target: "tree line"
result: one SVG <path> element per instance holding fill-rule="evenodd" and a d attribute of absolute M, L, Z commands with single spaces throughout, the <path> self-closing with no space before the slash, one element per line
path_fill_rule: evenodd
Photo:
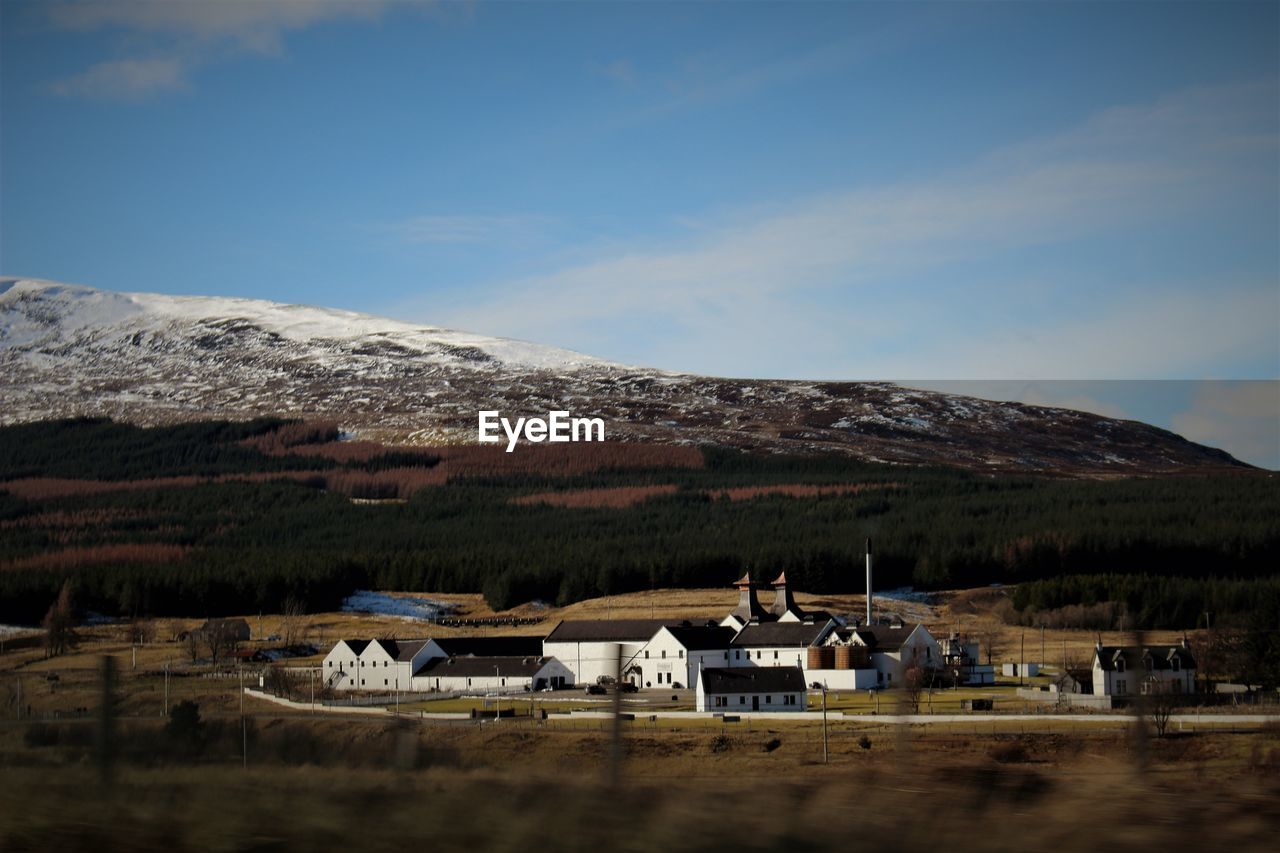
<path fill-rule="evenodd" d="M 209 616 L 279 609 L 290 595 L 314 611 L 334 608 L 355 588 L 479 592 L 498 610 L 536 598 L 563 604 L 589 597 L 655 588 L 727 585 L 748 570 L 764 581 L 784 570 L 794 587 L 817 593 L 861 591 L 865 537 L 875 538 L 877 587 L 949 588 L 1029 582 L 1020 610 L 1119 600 L 1146 627 L 1190 627 L 1207 597 L 1220 596 L 1225 608 L 1248 599 L 1248 584 L 1272 582 L 1280 559 L 1280 491 L 1270 475 L 1193 476 L 1105 481 L 980 474 L 952 469 L 869 464 L 841 457 L 779 457 L 708 448 L 702 468 L 613 466 L 561 475 L 523 471 L 453 478 L 421 489 L 401 504 L 358 504 L 318 480 L 256 479 L 30 499 L 0 493 L 0 620 L 37 622 L 69 578 L 83 607 L 108 614 Z M 143 479 L 187 474 L 204 463 L 248 466 L 294 462 L 296 457 L 266 454 L 238 442 L 270 425 L 207 424 L 145 430 L 98 421 L 60 422 L 41 438 L 35 425 L 0 429 L 0 472 L 30 476 L 89 476 L 69 459 L 94 473 Z M 632 505 L 579 507 L 518 500 L 530 494 L 669 486 Z M 777 485 L 893 484 L 892 488 L 771 492 L 736 501 L 721 492 Z M 392 451 L 330 470 L 382 474 L 413 460 Z M 1241 588 L 1205 584 L 1206 578 L 1239 583 Z M 121 558 L 85 562 L 95 552 Z"/>

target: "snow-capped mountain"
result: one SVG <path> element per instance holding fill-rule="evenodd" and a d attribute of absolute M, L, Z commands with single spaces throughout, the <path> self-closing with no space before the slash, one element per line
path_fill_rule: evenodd
<path fill-rule="evenodd" d="M 1050 470 L 1071 473 L 1137 473 L 1242 465 L 1231 457 L 1149 425 L 1083 413 L 919 391 L 884 383 L 720 379 L 624 366 L 566 350 L 385 319 L 352 312 L 255 300 L 113 292 L 40 280 L 0 278 L 0 422 L 9 423 L 80 414 L 101 415 L 146 424 L 213 417 L 245 417 L 269 414 L 333 419 L 362 437 L 413 444 L 475 441 L 478 410 L 491 408 L 511 417 L 565 409 L 576 416 L 603 417 L 610 440 L 716 444 L 792 452 L 841 452 L 872 460 L 956 464 L 982 469 Z"/>

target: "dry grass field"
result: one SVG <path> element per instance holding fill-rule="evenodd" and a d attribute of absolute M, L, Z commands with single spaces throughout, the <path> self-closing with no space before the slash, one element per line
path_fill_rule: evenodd
<path fill-rule="evenodd" d="M 467 711 L 485 700 L 405 704 L 399 717 L 354 717 L 290 710 L 254 698 L 242 699 L 234 665 L 191 664 L 188 644 L 170 639 L 201 620 L 161 620 L 150 643 L 132 644 L 134 625 L 84 628 L 78 649 L 48 660 L 41 648 L 6 648 L 0 655 L 0 850 L 165 850 L 403 849 L 415 845 L 450 850 L 912 850 L 951 844 L 966 850 L 1063 850 L 1129 847 L 1271 849 L 1280 818 L 1280 726 L 1136 738 L 1122 723 L 1102 728 L 1061 722 L 892 726 L 870 717 L 830 721 L 824 761 L 823 728 L 817 721 L 650 720 L 642 713 L 622 726 L 620 780 L 611 783 L 611 722 L 552 715 L 546 722 L 526 715 L 500 721 L 433 721 L 414 718 L 415 710 Z M 479 596 L 403 594 L 452 601 L 463 617 L 542 614 L 539 625 L 444 628 L 386 616 L 324 612 L 295 618 L 289 628 L 322 649 L 339 637 L 546 633 L 561 619 L 658 617 L 696 621 L 723 616 L 738 600 L 733 589 L 665 590 L 494 615 Z M 1016 659 L 1022 629 L 1003 626 L 993 613 L 999 589 L 941 595 L 936 604 L 891 604 L 893 609 L 932 628 L 994 637 L 1003 659 Z M 113 736 L 99 741 L 102 655 L 113 657 L 117 674 Z M 1020 710 L 1007 687 L 937 692 L 924 700 L 936 712 L 955 711 L 961 697 L 1001 693 L 998 709 Z M 176 731 L 164 717 L 166 663 L 171 670 L 167 701 L 199 704 L 199 733 Z M 802 607 L 860 613 L 862 596 L 801 596 Z M 1094 639 L 1086 632 L 1046 632 L 1046 646 L 1086 654 Z M 245 614 L 256 639 L 285 633 L 283 616 Z M 602 706 L 577 693 L 534 701 L 554 712 Z M 831 694 L 832 710 L 875 711 L 869 695 Z M 113 760 L 102 763 L 104 741 Z M 893 706 L 893 690 L 879 700 Z"/>

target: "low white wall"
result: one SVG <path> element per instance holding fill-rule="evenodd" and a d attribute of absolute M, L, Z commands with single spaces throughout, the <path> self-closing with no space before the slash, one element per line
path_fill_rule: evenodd
<path fill-rule="evenodd" d="M 804 675 L 806 686 L 815 683 L 823 684 L 828 691 L 839 690 L 872 689 L 877 686 L 877 669 L 804 669 Z"/>

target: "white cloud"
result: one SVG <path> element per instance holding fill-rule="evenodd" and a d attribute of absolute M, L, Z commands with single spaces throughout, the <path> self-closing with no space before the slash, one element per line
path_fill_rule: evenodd
<path fill-rule="evenodd" d="M 188 88 L 185 65 L 177 59 L 130 59 L 98 63 L 79 74 L 52 84 L 51 88 L 54 93 L 62 96 L 128 100 L 142 98 L 155 93 L 181 91 Z"/>
<path fill-rule="evenodd" d="M 383 0 L 155 0 L 72 0 L 48 5 L 47 13 L 53 27 L 72 32 L 105 31 L 121 35 L 128 55 L 119 59 L 100 62 L 77 74 L 50 84 L 50 90 L 58 95 L 123 100 L 188 89 L 192 72 L 203 64 L 237 54 L 281 55 L 285 34 L 324 22 L 344 19 L 377 20 L 387 7 Z"/>
<path fill-rule="evenodd" d="M 1191 409 L 1173 416 L 1173 429 L 1190 440 L 1224 449 L 1241 459 L 1273 470 L 1280 469 L 1280 381 L 1222 381 L 1203 383 L 1197 387 Z"/>
<path fill-rule="evenodd" d="M 305 28 L 320 22 L 345 18 L 377 18 L 386 4 L 380 0 L 215 0 L 78 0 L 51 5 L 49 15 L 55 26 L 72 31 L 115 29 L 177 37 L 193 37 L 205 40 L 232 40 L 244 49 L 264 53 L 279 53 L 283 32 Z"/>
<path fill-rule="evenodd" d="M 1036 322 L 985 282 L 952 278 L 947 271 L 958 264 L 1084 236 L 1121 234 L 1176 213 L 1184 215 L 1262 181 L 1276 181 L 1275 84 L 1190 90 L 1141 107 L 1109 110 L 1065 134 L 997 151 L 970 168 L 928 181 L 836 192 L 713 228 L 692 229 L 683 241 L 627 251 L 493 288 L 437 321 L 549 342 L 610 357 L 677 369 L 738 375 L 962 378 L 1026 376 L 1045 378 L 1204 375 L 1204 363 L 1275 350 L 1276 282 L 1245 280 L 1205 288 L 1196 281 L 1172 281 L 1143 291 L 1120 282 L 1104 300 Z M 1073 300 L 1069 283 L 1042 282 L 1041 316 Z M 921 272 L 929 274 L 929 288 L 895 289 Z M 1025 290 L 1012 296 L 1035 301 Z M 986 326 L 964 325 L 975 317 Z"/>

